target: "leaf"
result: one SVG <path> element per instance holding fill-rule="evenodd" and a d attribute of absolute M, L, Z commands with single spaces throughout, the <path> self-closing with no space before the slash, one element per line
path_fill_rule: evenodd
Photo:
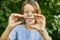
<path fill-rule="evenodd" d="M 23 1 L 21 0 L 10 0 L 13 1 L 15 3 L 20 2 L 18 1 Z"/>
<path fill-rule="evenodd" d="M 5 28 L 7 27 L 7 22 L 2 22 L 1 25 L 4 29 Z"/>
<path fill-rule="evenodd" d="M 11 13 L 6 12 L 5 15 L 6 13 L 6 17 L 9 17 Z"/>
<path fill-rule="evenodd" d="M 11 10 L 5 5 L 4 4 L 4 9 L 6 12 L 10 12 L 11 14 Z"/>
<path fill-rule="evenodd" d="M 2 11 L 4 10 L 0 10 L 0 16 L 2 16 L 4 12 Z"/>
<path fill-rule="evenodd" d="M 4 17 L 0 17 L 0 19 L 3 23 L 4 22 L 6 21 Z"/>

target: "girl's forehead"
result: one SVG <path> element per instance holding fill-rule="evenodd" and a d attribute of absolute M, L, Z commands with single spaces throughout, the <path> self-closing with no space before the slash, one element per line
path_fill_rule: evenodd
<path fill-rule="evenodd" d="M 24 11 L 29 10 L 27 11 L 34 10 L 33 6 L 29 4 L 26 4 L 24 7 Z"/>

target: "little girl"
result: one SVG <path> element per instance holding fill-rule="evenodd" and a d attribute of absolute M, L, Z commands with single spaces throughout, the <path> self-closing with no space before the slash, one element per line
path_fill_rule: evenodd
<path fill-rule="evenodd" d="M 12 27 L 17 26 L 10 32 L 9 36 L 9 39 L 12 40 L 51 40 L 51 39 L 48 34 L 45 28 L 45 24 L 46 24 L 45 18 L 41 13 L 38 3 L 34 0 L 28 0 L 23 4 L 22 9 L 22 14 L 11 14 L 10 18 L 9 19 L 9 24 L 8 25 Z M 20 20 L 20 23 L 19 21 L 15 21 L 19 18 L 24 18 L 24 21 L 23 20 L 22 22 L 25 22 L 23 23 L 25 24 L 20 24 L 21 22 Z M 19 25 L 17 25 L 18 23 Z"/>

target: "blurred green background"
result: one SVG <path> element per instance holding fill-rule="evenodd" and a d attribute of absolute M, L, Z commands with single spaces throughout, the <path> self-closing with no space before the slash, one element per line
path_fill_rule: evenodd
<path fill-rule="evenodd" d="M 39 4 L 43 15 L 45 15 L 46 19 L 46 28 L 49 34 L 52 38 L 54 40 L 60 40 L 60 0 L 37 0 L 37 1 Z M 21 12 L 21 8 L 23 3 L 25 0 L 0 0 L 0 37 L 1 35 L 4 31 L 8 24 L 8 19 L 11 13 L 20 13 Z"/>

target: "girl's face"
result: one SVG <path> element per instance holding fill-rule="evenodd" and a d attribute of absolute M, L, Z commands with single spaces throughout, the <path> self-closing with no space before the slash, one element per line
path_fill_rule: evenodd
<path fill-rule="evenodd" d="M 26 4 L 24 7 L 24 13 L 23 13 L 26 23 L 31 24 L 29 25 L 35 24 L 35 18 L 34 14 L 36 14 L 36 12 L 34 10 L 33 6 L 29 4 Z"/>

